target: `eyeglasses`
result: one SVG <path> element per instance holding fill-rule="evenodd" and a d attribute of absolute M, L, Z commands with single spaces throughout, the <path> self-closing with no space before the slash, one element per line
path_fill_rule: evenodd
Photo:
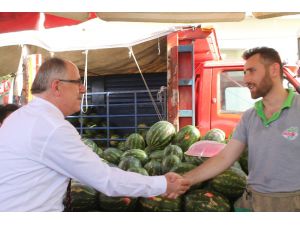
<path fill-rule="evenodd" d="M 68 79 L 58 79 L 59 81 L 72 83 L 76 84 L 83 85 L 81 79 L 80 78 L 76 80 Z"/>

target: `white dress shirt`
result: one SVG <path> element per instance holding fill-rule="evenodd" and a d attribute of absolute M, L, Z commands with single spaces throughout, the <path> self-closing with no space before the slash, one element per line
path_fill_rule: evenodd
<path fill-rule="evenodd" d="M 26 105 L 11 114 L 5 121 L 0 129 L 0 211 L 63 211 L 64 208 L 62 202 L 70 178 L 77 180 L 82 183 L 88 185 L 109 196 L 141 196 L 145 197 L 159 195 L 165 192 L 167 184 L 164 176 L 145 176 L 135 173 L 122 171 L 121 169 L 110 167 L 106 164 L 90 149 L 81 141 L 81 138 L 77 131 L 64 117 L 61 111 L 51 103 L 43 99 L 37 97 Z"/>

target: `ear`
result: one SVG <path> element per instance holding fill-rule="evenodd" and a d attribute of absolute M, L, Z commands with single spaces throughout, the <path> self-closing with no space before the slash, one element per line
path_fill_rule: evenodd
<path fill-rule="evenodd" d="M 275 63 L 271 64 L 269 68 L 270 72 L 270 76 L 275 77 L 281 78 L 280 77 L 280 67 L 279 63 Z"/>
<path fill-rule="evenodd" d="M 54 96 L 58 97 L 56 96 L 60 96 L 60 87 L 59 82 L 60 84 L 59 80 L 56 80 L 52 81 L 52 82 L 50 86 L 51 90 L 51 91 L 54 95 Z"/>

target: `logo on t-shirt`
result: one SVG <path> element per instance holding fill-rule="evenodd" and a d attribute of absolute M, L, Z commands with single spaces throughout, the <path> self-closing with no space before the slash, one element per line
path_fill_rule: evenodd
<path fill-rule="evenodd" d="M 282 136 L 287 139 L 290 140 L 295 140 L 297 138 L 298 134 L 298 127 L 291 127 L 282 132 Z"/>

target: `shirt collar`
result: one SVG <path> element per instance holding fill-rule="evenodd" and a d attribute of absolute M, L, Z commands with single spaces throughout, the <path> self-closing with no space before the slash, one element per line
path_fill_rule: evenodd
<path fill-rule="evenodd" d="M 295 94 L 293 90 L 294 89 L 287 89 L 288 93 L 288 95 L 281 107 L 279 111 L 274 113 L 269 119 L 267 119 L 264 113 L 264 106 L 262 100 L 256 102 L 254 107 L 259 117 L 261 118 L 264 125 L 267 126 L 272 122 L 276 120 L 280 117 L 281 113 L 284 109 L 289 108 L 293 105 L 292 104 Z"/>
<path fill-rule="evenodd" d="M 59 117 L 64 118 L 64 115 L 63 114 L 55 105 L 48 101 L 42 98 L 35 96 L 34 95 L 33 101 L 32 99 L 31 103 L 34 104 L 36 103 L 40 105 L 41 104 L 45 105 L 47 108 L 47 110 L 50 110 L 59 116 Z"/>

